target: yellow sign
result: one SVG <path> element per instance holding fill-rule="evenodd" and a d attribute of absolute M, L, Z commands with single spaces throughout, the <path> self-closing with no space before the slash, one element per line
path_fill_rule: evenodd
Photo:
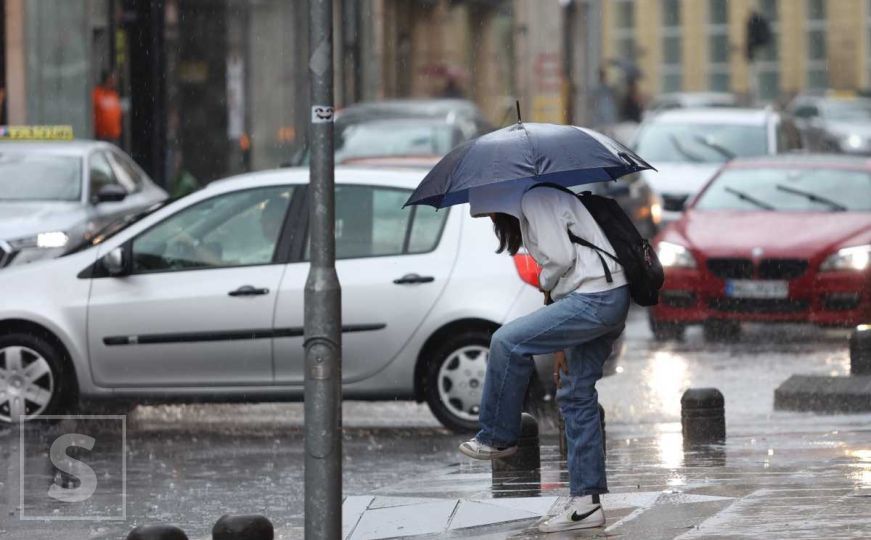
<path fill-rule="evenodd" d="M 74 138 L 72 125 L 48 125 L 26 126 L 4 126 L 0 125 L 0 139 L 11 140 L 71 140 Z"/>

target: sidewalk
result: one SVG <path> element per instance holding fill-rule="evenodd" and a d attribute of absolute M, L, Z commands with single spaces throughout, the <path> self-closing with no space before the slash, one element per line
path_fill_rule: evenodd
<path fill-rule="evenodd" d="M 344 539 L 406 538 L 536 538 L 615 537 L 646 540 L 716 538 L 728 539 L 755 538 L 871 538 L 871 427 L 864 416 L 837 417 L 847 422 L 846 429 L 820 432 L 820 418 L 788 424 L 785 431 L 775 431 L 762 437 L 736 434 L 723 446 L 684 453 L 679 424 L 659 424 L 655 436 L 633 437 L 614 427 L 608 430 L 608 469 L 611 494 L 603 497 L 607 528 L 572 534 L 537 534 L 534 525 L 541 517 L 559 508 L 567 491 L 567 477 L 553 437 L 543 439 L 540 497 L 523 497 L 538 486 L 515 484 L 516 492 L 492 491 L 489 463 L 463 459 L 430 476 L 406 479 L 368 494 L 346 497 L 344 504 Z"/>

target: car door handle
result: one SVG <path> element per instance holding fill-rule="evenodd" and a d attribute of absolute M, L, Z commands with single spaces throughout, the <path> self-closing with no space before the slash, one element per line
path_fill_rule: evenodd
<path fill-rule="evenodd" d="M 269 288 L 256 288 L 250 285 L 246 285 L 240 287 L 237 289 L 228 293 L 229 296 L 249 296 L 264 295 L 269 293 Z"/>
<path fill-rule="evenodd" d="M 425 283 L 429 283 L 434 281 L 434 277 L 430 276 L 421 276 L 415 273 L 411 273 L 393 281 L 393 283 L 398 284 L 410 284 Z"/>

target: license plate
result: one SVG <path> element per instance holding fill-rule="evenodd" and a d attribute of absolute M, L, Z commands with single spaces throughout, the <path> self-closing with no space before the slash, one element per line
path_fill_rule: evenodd
<path fill-rule="evenodd" d="M 788 281 L 774 280 L 727 280 L 725 288 L 726 297 L 737 298 L 766 299 L 780 299 L 787 298 L 789 293 L 789 285 Z"/>

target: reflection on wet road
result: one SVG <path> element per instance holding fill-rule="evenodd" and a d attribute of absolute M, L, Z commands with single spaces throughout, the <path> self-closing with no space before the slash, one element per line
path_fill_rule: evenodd
<path fill-rule="evenodd" d="M 615 502 L 608 517 L 612 532 L 626 538 L 710 538 L 710 523 L 734 534 L 743 519 L 764 523 L 752 537 L 778 537 L 787 522 L 759 509 L 769 503 L 777 507 L 818 502 L 814 511 L 840 507 L 842 518 L 829 537 L 840 536 L 871 493 L 871 415 L 822 416 L 773 411 L 773 389 L 793 373 L 847 374 L 849 364 L 845 332 L 789 326 L 749 327 L 739 343 L 707 344 L 699 332 L 689 332 L 685 342 L 663 344 L 652 341 L 642 313 L 636 312 L 628 325 L 625 352 L 597 387 L 607 415 L 609 481 L 613 491 L 636 497 L 622 507 Z M 303 498 L 303 409 L 301 404 L 219 405 L 139 407 L 127 420 L 127 520 L 98 522 L 19 521 L 17 430 L 0 430 L 0 537 L 37 539 L 120 538 L 135 526 L 149 521 L 179 524 L 193 538 L 206 538 L 215 520 L 224 513 L 263 513 L 274 522 L 282 538 L 301 538 Z M 489 467 L 461 460 L 455 450 L 462 437 L 443 430 L 424 405 L 404 402 L 384 403 L 347 402 L 344 407 L 344 491 L 348 495 L 455 497 L 491 497 Z M 687 387 L 717 386 L 725 395 L 728 445 L 685 453 L 680 430 L 680 395 Z M 564 495 L 565 483 L 553 433 L 543 436 L 542 495 Z M 53 477 L 50 469 L 37 467 L 46 456 L 26 455 L 27 485 L 49 486 Z M 112 462 L 114 453 L 79 454 L 93 463 Z M 26 428 L 33 436 L 47 438 L 56 428 L 34 425 Z M 668 529 L 669 515 L 679 515 L 689 529 Z M 657 519 L 645 508 L 663 506 Z M 679 501 L 679 493 L 698 497 Z"/>

